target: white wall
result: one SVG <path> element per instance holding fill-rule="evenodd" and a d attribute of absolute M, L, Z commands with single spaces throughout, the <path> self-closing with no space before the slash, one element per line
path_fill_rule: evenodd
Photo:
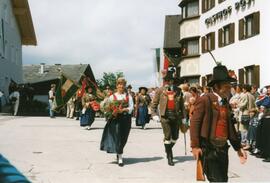
<path fill-rule="evenodd" d="M 182 63 L 179 64 L 181 68 L 181 77 L 186 76 L 191 76 L 198 75 L 200 70 L 200 61 L 199 57 L 195 57 L 197 58 L 187 58 L 180 62 Z"/>
<path fill-rule="evenodd" d="M 201 15 L 200 20 L 200 24 L 201 36 L 204 36 L 208 33 L 214 31 L 216 32 L 216 49 L 212 52 L 218 61 L 222 61 L 223 64 L 227 66 L 228 69 L 233 69 L 238 75 L 238 69 L 245 66 L 254 65 L 260 65 L 260 81 L 261 87 L 265 85 L 270 84 L 268 70 L 270 70 L 270 59 L 268 54 L 269 50 L 270 34 L 270 13 L 269 9 L 270 5 L 270 1 L 266 0 L 254 0 L 254 4 L 242 11 L 237 12 L 234 7 L 234 2 L 238 2 L 238 0 L 227 0 L 219 5 L 217 0 L 216 1 L 216 5 L 213 9 L 206 13 Z M 260 34 L 255 36 L 248 39 L 239 41 L 238 36 L 239 27 L 238 24 L 239 20 L 247 15 L 259 11 L 260 11 Z M 222 48 L 218 48 L 218 29 L 230 23 L 235 23 L 235 43 L 229 45 Z M 223 9 L 227 8 L 230 4 L 232 7 L 232 14 L 226 19 L 224 19 L 211 26 L 208 29 L 205 23 L 204 24 L 205 19 L 213 15 Z M 216 65 L 208 53 L 206 53 L 201 55 L 200 60 L 200 72 L 203 76 L 212 72 L 212 68 Z"/>
<path fill-rule="evenodd" d="M 199 26 L 199 18 L 197 19 L 186 20 L 181 23 L 180 30 L 180 39 L 196 36 L 200 35 Z"/>
<path fill-rule="evenodd" d="M 20 83 L 22 82 L 22 51 L 21 40 L 19 30 L 17 24 L 16 19 L 12 11 L 12 7 L 11 2 L 10 0 L 0 0 L 0 28 L 2 29 L 1 26 L 1 20 L 5 21 L 4 22 L 5 49 L 6 51 L 4 53 L 0 51 L 1 56 L 0 57 L 0 89 L 4 91 L 7 96 L 8 91 L 8 87 L 11 77 L 15 82 Z M 0 50 L 2 50 L 3 44 L 0 44 Z M 0 29 L 0 35 L 2 32 L 2 30 L 1 31 Z M 2 38 L 0 41 L 3 41 Z"/>

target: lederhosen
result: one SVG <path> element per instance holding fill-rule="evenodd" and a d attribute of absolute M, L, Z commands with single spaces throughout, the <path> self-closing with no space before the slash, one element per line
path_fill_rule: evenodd
<path fill-rule="evenodd" d="M 201 146 L 203 153 L 202 157 L 204 173 L 206 174 L 207 178 L 210 182 L 227 182 L 228 180 L 228 150 L 230 146 L 229 146 L 227 142 L 228 138 L 228 133 L 229 135 L 228 129 L 229 121 L 228 123 L 229 117 L 229 108 L 228 104 L 217 106 L 218 112 L 218 119 L 216 129 L 214 133 L 215 135 L 214 139 L 210 139 L 211 127 L 212 126 L 213 114 L 212 108 L 208 110 L 210 110 L 210 120 L 208 140 L 204 139 L 201 139 Z M 212 107 L 212 103 L 209 96 L 210 107 L 211 105 Z"/>
<path fill-rule="evenodd" d="M 161 123 L 164 135 L 164 143 L 166 144 L 170 144 L 171 142 L 175 143 L 179 136 L 179 122 L 176 120 L 178 119 L 176 109 L 174 98 L 175 98 L 176 92 L 174 91 L 167 91 L 167 95 L 168 99 L 167 105 L 165 113 L 165 116 L 161 116 Z"/>

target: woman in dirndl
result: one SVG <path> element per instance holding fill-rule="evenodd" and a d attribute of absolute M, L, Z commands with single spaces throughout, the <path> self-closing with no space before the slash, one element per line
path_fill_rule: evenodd
<path fill-rule="evenodd" d="M 148 89 L 145 87 L 140 87 L 139 89 L 139 93 L 137 97 L 136 98 L 136 107 L 137 111 L 136 116 L 136 126 L 141 126 L 143 130 L 145 127 L 146 123 L 149 123 L 150 119 L 149 110 L 148 112 L 148 107 L 151 102 L 151 98 L 150 97 L 147 93 Z"/>
<path fill-rule="evenodd" d="M 81 127 L 85 127 L 86 130 L 90 130 L 93 123 L 95 119 L 95 116 L 96 112 L 91 105 L 91 103 L 95 101 L 96 98 L 93 93 L 93 89 L 91 87 L 87 87 L 86 91 L 88 91 L 83 95 L 82 100 L 82 105 L 83 107 L 81 116 L 80 121 L 80 125 Z"/>
<path fill-rule="evenodd" d="M 124 148 L 127 142 L 129 134 L 131 127 L 131 116 L 133 109 L 134 104 L 132 98 L 126 91 L 126 80 L 123 78 L 119 78 L 116 83 L 117 92 L 113 94 L 109 97 L 109 105 L 107 113 L 112 115 L 107 117 L 107 122 L 105 127 L 103 133 L 100 146 L 100 150 L 105 151 L 108 153 L 113 153 L 117 154 L 118 165 L 122 167 L 124 165 L 122 156 Z"/>

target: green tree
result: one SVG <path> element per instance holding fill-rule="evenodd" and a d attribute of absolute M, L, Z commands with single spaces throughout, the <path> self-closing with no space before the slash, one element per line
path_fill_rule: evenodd
<path fill-rule="evenodd" d="M 108 72 L 109 73 L 105 72 L 104 71 L 103 76 L 101 79 L 97 79 L 97 82 L 98 86 L 101 90 L 105 90 L 106 88 L 106 86 L 110 86 L 110 88 L 115 89 L 116 87 L 116 80 L 121 77 L 125 77 L 124 76 L 123 72 L 118 72 L 114 73 Z"/>

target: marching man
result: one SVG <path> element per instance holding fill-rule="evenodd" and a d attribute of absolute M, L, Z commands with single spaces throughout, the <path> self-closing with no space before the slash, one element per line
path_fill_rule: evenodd
<path fill-rule="evenodd" d="M 228 152 L 229 146 L 227 142 L 229 140 L 234 149 L 238 154 L 241 163 L 245 163 L 247 158 L 246 152 L 241 147 L 240 140 L 237 136 L 236 131 L 230 117 L 230 110 L 228 101 L 230 96 L 231 82 L 236 82 L 236 79 L 230 77 L 226 67 L 222 65 L 218 65 L 213 70 L 213 80 L 207 85 L 213 88 L 213 93 L 209 93 L 202 96 L 196 100 L 195 107 L 191 118 L 190 129 L 191 144 L 192 152 L 196 160 L 201 159 L 203 164 L 203 170 L 210 182 L 228 182 Z"/>
<path fill-rule="evenodd" d="M 173 71 L 168 71 L 166 76 L 164 78 L 164 82 L 168 84 L 166 84 L 157 91 L 152 102 L 151 109 L 154 122 L 155 121 L 160 121 L 163 129 L 164 137 L 164 143 L 165 149 L 167 156 L 168 161 L 168 165 L 174 166 L 172 149 L 176 142 L 179 136 L 179 124 L 183 117 L 183 113 L 184 107 L 182 95 L 181 91 L 178 87 L 173 84 L 175 79 L 173 76 Z M 159 117 L 158 114 L 158 104 L 159 106 Z"/>

